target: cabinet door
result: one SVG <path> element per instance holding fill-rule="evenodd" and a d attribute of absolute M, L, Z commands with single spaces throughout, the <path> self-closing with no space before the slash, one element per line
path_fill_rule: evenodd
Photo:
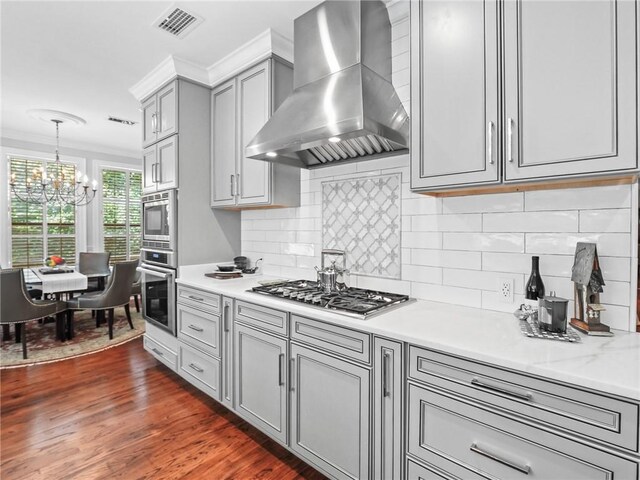
<path fill-rule="evenodd" d="M 156 179 L 156 172 L 157 154 L 156 146 L 154 145 L 145 149 L 142 154 L 143 168 L 143 176 L 142 180 L 143 184 L 143 193 L 150 193 L 155 192 L 157 188 Z"/>
<path fill-rule="evenodd" d="M 507 0 L 504 7 L 505 97 L 505 181 L 613 172 L 637 167 L 637 110 L 635 37 L 636 33 L 635 11 L 638 2 L 609 0 L 575 1 L 523 1 Z"/>
<path fill-rule="evenodd" d="M 236 131 L 236 80 L 232 79 L 213 90 L 211 96 L 212 128 L 211 203 L 213 207 L 219 206 L 234 205 L 236 201 L 235 191 L 236 159 L 237 144 Z"/>
<path fill-rule="evenodd" d="M 411 153 L 411 188 L 422 189 L 463 186 L 469 184 L 487 184 L 499 182 L 498 63 L 497 5 L 495 0 L 474 0 L 450 1 L 411 1 L 412 140 Z"/>
<path fill-rule="evenodd" d="M 176 135 L 159 142 L 156 146 L 157 148 L 157 165 L 155 173 L 156 182 L 159 190 L 161 190 L 178 187 L 178 171 L 177 167 L 178 159 L 178 136 Z"/>
<path fill-rule="evenodd" d="M 223 404 L 233 409 L 234 405 L 233 386 L 233 359 L 233 337 L 232 333 L 233 315 L 233 299 L 227 297 L 223 297 L 222 324 L 222 375 L 221 400 Z"/>
<path fill-rule="evenodd" d="M 403 455 L 402 450 L 402 409 L 403 401 L 402 344 L 385 339 L 375 338 L 374 343 L 374 408 L 372 417 L 374 421 L 373 477 L 377 479 L 400 480 L 402 476 Z"/>
<path fill-rule="evenodd" d="M 157 117 L 157 109 L 156 96 L 154 95 L 141 104 L 142 115 L 142 144 L 143 148 L 152 144 L 156 141 Z"/>
<path fill-rule="evenodd" d="M 248 421 L 285 445 L 287 438 L 287 405 L 286 368 L 287 340 L 241 325 L 235 325 L 234 334 L 235 388 L 236 412 Z"/>
<path fill-rule="evenodd" d="M 291 435 L 290 448 L 300 456 L 328 473 L 336 479 L 367 479 L 369 475 L 370 406 L 370 370 L 352 363 L 291 343 L 290 381 L 291 399 Z"/>
<path fill-rule="evenodd" d="M 165 138 L 178 132 L 178 95 L 177 91 L 178 83 L 177 81 L 166 86 L 157 93 L 157 140 Z"/>
<path fill-rule="evenodd" d="M 266 61 L 249 70 L 238 77 L 238 151 L 238 176 L 236 184 L 238 185 L 238 205 L 255 204 L 266 204 L 270 202 L 271 163 L 245 157 L 245 148 L 267 121 L 271 114 L 270 87 L 271 67 L 270 61 Z"/>

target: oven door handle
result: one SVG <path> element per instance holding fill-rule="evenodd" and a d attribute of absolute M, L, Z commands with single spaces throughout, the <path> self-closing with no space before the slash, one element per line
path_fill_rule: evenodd
<path fill-rule="evenodd" d="M 147 269 L 138 266 L 136 270 L 142 273 L 150 274 L 151 275 L 155 275 L 164 279 L 167 279 L 171 274 L 159 272 L 159 271 Z"/>

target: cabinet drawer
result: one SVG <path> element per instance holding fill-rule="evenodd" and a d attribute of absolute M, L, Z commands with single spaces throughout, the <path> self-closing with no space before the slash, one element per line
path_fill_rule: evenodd
<path fill-rule="evenodd" d="M 217 294 L 179 285 L 177 286 L 177 295 L 178 303 L 194 306 L 211 313 L 219 314 L 220 308 L 221 296 Z"/>
<path fill-rule="evenodd" d="M 186 344 L 181 341 L 179 345 L 178 367 L 178 371 L 182 377 L 204 392 L 216 400 L 220 400 L 220 361 Z"/>
<path fill-rule="evenodd" d="M 158 360 L 174 371 L 177 371 L 177 354 L 167 347 L 151 338 L 145 333 L 143 341 L 144 348 Z"/>
<path fill-rule="evenodd" d="M 202 311 L 189 306 L 177 304 L 178 337 L 182 340 L 196 347 L 205 349 L 206 352 L 216 357 L 220 357 L 220 316 Z"/>
<path fill-rule="evenodd" d="M 417 463 L 410 459 L 407 459 L 407 471 L 406 480 L 455 480 L 455 478 L 448 475 L 443 472 L 438 472 L 438 470 L 430 467 L 428 468 Z"/>
<path fill-rule="evenodd" d="M 291 338 L 303 342 L 314 345 L 326 350 L 366 363 L 370 363 L 370 353 L 371 335 L 303 317 L 292 315 L 292 323 Z"/>
<path fill-rule="evenodd" d="M 287 335 L 288 327 L 288 313 L 264 307 L 241 301 L 236 301 L 235 312 L 235 321 L 255 326 L 262 329 L 281 335 Z"/>
<path fill-rule="evenodd" d="M 602 480 L 636 478 L 638 464 L 501 416 L 479 408 L 450 396 L 437 393 L 431 390 L 409 385 L 409 431 L 408 450 L 410 454 L 460 478 L 473 478 L 514 479 L 521 478 L 577 480 Z"/>
<path fill-rule="evenodd" d="M 638 450 L 638 403 L 610 397 L 506 370 L 481 364 L 433 351 L 411 346 L 409 352 L 410 363 L 409 370 L 410 377 L 468 396 L 517 415 L 536 420 L 557 428 L 634 451 Z"/>

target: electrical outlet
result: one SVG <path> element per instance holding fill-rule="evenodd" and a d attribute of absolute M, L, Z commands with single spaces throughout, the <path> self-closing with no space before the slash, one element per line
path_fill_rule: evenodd
<path fill-rule="evenodd" d="M 498 278 L 498 288 L 497 290 L 499 301 L 505 303 L 514 303 L 514 278 Z"/>

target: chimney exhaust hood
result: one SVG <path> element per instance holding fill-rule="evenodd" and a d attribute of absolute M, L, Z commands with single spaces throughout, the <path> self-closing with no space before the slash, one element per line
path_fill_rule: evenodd
<path fill-rule="evenodd" d="M 306 168 L 310 168 L 342 161 L 362 160 L 401 153 L 408 151 L 410 126 L 408 116 L 391 82 L 391 27 L 386 7 L 382 1 L 360 1 L 328 0 L 294 20 L 294 90 L 244 150 L 247 157 Z"/>

